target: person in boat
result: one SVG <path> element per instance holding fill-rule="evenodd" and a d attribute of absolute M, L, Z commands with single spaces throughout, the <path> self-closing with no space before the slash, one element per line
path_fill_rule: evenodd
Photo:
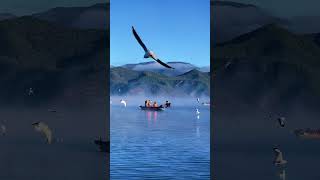
<path fill-rule="evenodd" d="M 147 107 L 148 100 L 145 100 L 145 107 Z"/>
<path fill-rule="evenodd" d="M 171 106 L 171 103 L 167 100 L 165 104 L 166 109 L 167 108 Z"/>
<path fill-rule="evenodd" d="M 158 106 L 157 102 L 154 102 L 153 105 L 153 107 L 157 108 Z"/>
<path fill-rule="evenodd" d="M 146 100 L 146 107 L 150 107 L 150 100 Z"/>

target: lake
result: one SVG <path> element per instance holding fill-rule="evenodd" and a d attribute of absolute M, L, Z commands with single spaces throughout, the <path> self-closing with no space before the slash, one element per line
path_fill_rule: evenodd
<path fill-rule="evenodd" d="M 284 180 L 284 178 L 280 178 L 280 172 L 285 171 L 286 176 L 285 180 L 299 180 L 303 179 L 312 180 L 320 180 L 320 174 L 318 170 L 318 166 L 320 161 L 320 139 L 303 139 L 296 137 L 293 131 L 300 128 L 311 128 L 316 129 L 320 128 L 319 112 L 310 112 L 302 107 L 289 111 L 283 111 L 282 115 L 286 117 L 286 123 L 285 127 L 281 128 L 276 119 L 277 115 L 274 110 L 259 112 L 260 111 L 251 107 L 249 109 L 245 109 L 241 112 L 231 108 L 226 113 L 219 109 L 214 116 L 214 149 L 214 176 L 216 179 L 231 180 L 253 180 L 257 179 L 262 180 Z M 288 161 L 285 167 L 277 167 L 273 164 L 274 156 L 273 147 L 277 147 L 282 151 L 284 159 Z"/>
<path fill-rule="evenodd" d="M 60 104 L 58 105 L 39 108 L 19 107 L 6 108 L 2 107 L 0 111 L 1 115 L 0 124 L 6 126 L 6 135 L 0 135 L 0 147 L 1 151 L 0 156 L 1 159 L 0 164 L 0 179 L 11 180 L 40 180 L 44 179 L 48 180 L 67 179 L 86 180 L 93 179 L 106 180 L 108 172 L 107 154 L 100 152 L 98 147 L 92 142 L 100 137 L 106 139 L 105 135 L 107 130 L 104 105 L 100 104 L 89 106 L 85 106 L 82 108 L 74 106 L 70 107 Z M 35 130 L 31 124 L 38 121 L 45 122 L 49 126 L 53 133 L 53 138 L 60 141 L 55 141 L 51 144 L 47 144 L 43 135 Z M 49 112 L 47 108 L 54 108 L 57 112 Z"/>
<path fill-rule="evenodd" d="M 173 105 L 169 108 L 162 112 L 144 111 L 138 108 L 138 103 L 124 107 L 118 101 L 114 101 L 110 111 L 111 152 L 110 157 L 110 176 L 112 180 L 117 179 L 210 179 L 210 114 L 209 107 L 203 106 L 195 102 L 194 105 L 178 106 Z M 200 115 L 196 116 L 196 108 L 200 110 Z"/>

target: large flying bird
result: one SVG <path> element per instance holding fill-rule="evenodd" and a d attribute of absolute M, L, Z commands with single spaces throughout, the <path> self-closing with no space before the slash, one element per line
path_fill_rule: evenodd
<path fill-rule="evenodd" d="M 168 68 L 174 69 L 174 68 L 163 62 L 159 59 L 156 56 L 153 52 L 148 49 L 142 41 L 141 39 L 135 30 L 133 26 L 132 27 L 132 31 L 136 39 L 140 45 L 141 45 L 145 52 L 144 58 L 151 58 L 153 59 L 160 64 L 165 67 Z"/>

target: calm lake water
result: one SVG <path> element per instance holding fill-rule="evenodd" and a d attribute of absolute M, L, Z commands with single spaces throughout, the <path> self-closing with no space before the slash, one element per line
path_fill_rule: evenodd
<path fill-rule="evenodd" d="M 106 180 L 108 171 L 107 160 L 107 155 L 99 151 L 98 147 L 92 142 L 99 137 L 106 139 L 102 136 L 106 134 L 104 106 L 99 104 L 95 106 L 86 106 L 82 108 L 74 106 L 68 107 L 58 104 L 55 109 L 58 112 L 48 112 L 47 107 L 39 108 L 4 108 L 2 107 L 0 111 L 1 117 L 0 124 L 6 126 L 6 135 L 0 135 L 0 170 L 0 180 L 55 180 L 60 179 L 73 180 L 94 180 L 92 179 Z M 34 130 L 31 124 L 37 121 L 46 122 L 52 131 L 54 139 L 60 139 L 59 142 L 55 141 L 51 144 L 46 144 L 44 136 L 40 133 Z"/>
<path fill-rule="evenodd" d="M 248 115 L 249 110 L 242 114 L 232 113 L 226 113 L 215 116 L 214 129 L 214 175 L 215 179 L 232 180 L 285 180 L 320 180 L 319 166 L 320 160 L 320 139 L 302 139 L 295 136 L 293 132 L 295 129 L 308 127 L 316 129 L 320 128 L 319 114 L 311 113 L 299 109 L 292 112 L 285 113 L 286 120 L 286 124 L 284 128 L 280 128 L 275 118 L 271 118 L 269 113 L 264 113 L 256 111 L 252 111 Z M 277 147 L 282 151 L 284 159 L 288 162 L 285 167 L 281 168 L 277 167 L 273 164 L 274 156 L 273 147 Z M 280 177 L 280 172 L 285 172 L 286 178 Z"/>
<path fill-rule="evenodd" d="M 162 112 L 141 111 L 137 106 L 124 107 L 119 105 L 112 105 L 110 111 L 111 117 L 110 122 L 111 126 L 110 130 L 111 134 L 110 174 L 111 180 L 118 179 L 202 179 L 200 180 L 210 179 L 210 116 L 209 107 L 201 106 L 173 107 Z M 200 112 L 200 117 L 196 116 L 196 107 Z"/>

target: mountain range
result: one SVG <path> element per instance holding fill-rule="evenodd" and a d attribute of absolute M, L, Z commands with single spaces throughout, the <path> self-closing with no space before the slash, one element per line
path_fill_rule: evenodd
<path fill-rule="evenodd" d="M 38 13 L 32 15 L 33 17 L 48 21 L 49 22 L 55 23 L 66 26 L 71 27 L 85 29 L 109 29 L 110 20 L 109 19 L 110 7 L 110 3 L 100 3 L 102 4 L 97 4 L 87 7 L 60 7 L 54 8 L 44 12 Z"/>
<path fill-rule="evenodd" d="M 56 24 L 62 26 L 71 27 L 79 29 L 98 29 L 102 30 L 109 29 L 110 20 L 109 16 L 110 10 L 110 3 L 101 3 L 99 4 L 95 4 L 91 6 L 85 7 L 59 7 L 53 8 L 43 12 L 36 13 L 29 15 L 35 18 Z M 18 16 L 8 13 L 0 13 L 0 21 L 8 19 L 17 18 Z"/>
<path fill-rule="evenodd" d="M 236 37 L 241 35 L 252 31 L 268 24 L 276 24 L 281 26 L 295 33 L 303 34 L 310 33 L 316 33 L 320 32 L 320 26 L 318 22 L 320 21 L 320 16 L 298 16 L 290 18 L 278 17 L 274 16 L 262 8 L 258 6 L 251 4 L 238 3 L 230 1 L 225 1 L 215 0 L 211 2 L 211 29 L 213 33 L 213 42 L 214 44 L 223 42 L 228 41 Z"/>
<path fill-rule="evenodd" d="M 257 6 L 249 4 L 238 3 L 229 1 L 211 1 L 211 29 L 213 33 L 213 39 L 214 43 L 218 43 L 230 40 L 240 35 L 251 31 L 270 23 L 285 24 L 289 22 L 284 19 L 275 17 L 271 15 L 267 12 L 261 8 Z"/>
<path fill-rule="evenodd" d="M 209 96 L 210 88 L 210 72 L 201 72 L 195 69 L 189 71 L 180 75 L 176 76 L 167 76 L 163 74 L 155 72 L 141 71 L 137 71 L 122 67 L 114 67 L 110 69 L 110 95 L 148 95 L 159 96 L 163 95 L 167 96 L 184 97 L 190 97 Z"/>
<path fill-rule="evenodd" d="M 105 89 L 103 85 L 107 82 L 106 75 L 107 62 L 104 57 L 108 57 L 109 41 L 108 30 L 94 30 L 78 29 L 67 27 L 39 19 L 32 16 L 24 16 L 0 21 L 0 57 L 1 71 L 0 82 L 2 85 L 0 89 L 0 95 L 1 103 L 7 104 L 14 103 L 28 103 L 36 105 L 56 99 L 57 97 L 74 102 L 84 101 L 92 99 L 96 97 L 105 97 Z M 34 96 L 29 96 L 27 92 L 29 88 L 34 88 Z"/>
<path fill-rule="evenodd" d="M 252 104 L 256 107 L 281 107 L 294 105 L 298 102 L 305 105 L 317 105 L 320 90 L 319 81 L 320 35 L 316 33 L 310 34 L 302 34 L 295 32 L 289 22 L 280 18 L 273 17 L 256 6 L 244 4 L 215 1 L 211 5 L 217 8 L 212 19 L 218 18 L 218 21 L 213 21 L 213 37 L 211 43 L 211 65 L 213 70 L 214 90 L 211 94 L 215 95 L 215 103 L 228 108 L 233 104 Z M 83 24 L 76 26 L 76 21 L 83 12 L 94 9 L 100 11 L 105 6 L 101 4 L 88 7 L 62 8 L 55 8 L 45 12 L 22 17 L 17 17 L 8 14 L 0 15 L 0 61 L 1 66 L 0 77 L 0 98 L 2 103 L 20 102 L 41 103 L 57 97 L 76 102 L 80 102 L 86 97 L 94 97 L 98 99 L 105 96 L 105 83 L 109 81 L 106 77 L 107 62 L 105 58 L 109 52 L 109 28 L 104 28 L 100 26 Z M 194 96 L 210 94 L 208 69 L 204 72 L 190 64 L 178 62 L 172 62 L 171 66 L 177 66 L 176 71 L 166 70 L 159 68 L 153 63 L 132 64 L 121 67 L 111 67 L 110 91 L 112 95 L 142 93 L 157 95 L 165 93 L 173 95 Z M 30 87 L 34 88 L 35 97 L 29 97 L 26 92 Z M 222 37 L 218 42 L 214 37 Z M 236 32 L 229 32 L 230 29 L 236 29 Z"/>
<path fill-rule="evenodd" d="M 298 105 L 306 107 L 308 106 L 317 107 L 318 102 L 320 95 L 319 77 L 320 73 L 320 53 L 319 34 L 299 35 L 277 24 L 268 24 L 250 32 L 241 35 L 229 41 L 219 43 L 212 47 L 213 56 L 211 60 L 215 75 L 214 80 L 215 85 L 216 103 L 222 105 L 230 104 L 234 103 L 239 104 L 251 104 L 256 108 L 278 108 L 278 110 Z"/>
<path fill-rule="evenodd" d="M 8 13 L 0 13 L 0 21 L 3 20 L 14 18 L 17 17 L 15 15 Z"/>
<path fill-rule="evenodd" d="M 154 61 L 150 61 L 150 62 L 139 63 L 133 64 L 127 64 L 120 66 L 122 67 L 136 71 L 143 71 L 154 72 L 162 74 L 168 76 L 175 76 L 180 75 L 187 72 L 192 70 L 195 69 L 202 72 L 210 72 L 210 66 L 198 67 L 192 64 L 184 62 L 168 62 L 167 64 L 175 68 L 176 69 L 169 69 L 165 68 L 158 63 Z"/>

